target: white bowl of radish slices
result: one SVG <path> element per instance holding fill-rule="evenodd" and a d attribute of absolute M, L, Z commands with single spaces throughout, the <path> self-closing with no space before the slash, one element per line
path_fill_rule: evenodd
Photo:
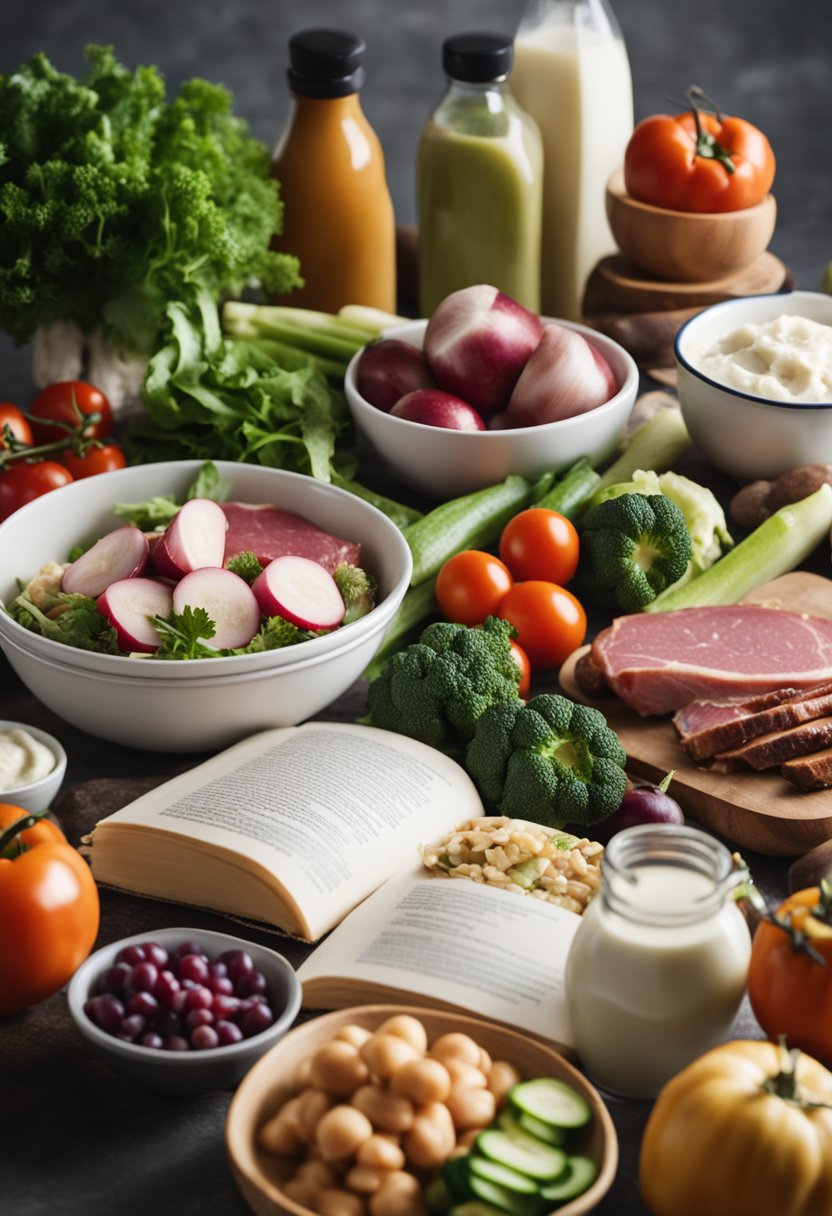
<path fill-rule="evenodd" d="M 375 607 L 351 623 L 338 625 L 331 575 L 305 554 L 288 553 L 265 564 L 262 578 L 248 585 L 222 568 L 222 549 L 217 559 L 214 503 L 190 508 L 177 530 L 170 524 L 162 539 L 149 537 L 149 559 L 142 542 L 115 513 L 115 505 L 171 495 L 181 502 L 200 469 L 200 461 L 177 461 L 129 468 L 74 482 L 26 505 L 0 525 L 0 647 L 23 682 L 50 710 L 92 735 L 132 747 L 169 752 L 197 752 L 219 749 L 261 728 L 294 725 L 322 711 L 354 683 L 375 654 L 410 582 L 411 554 L 401 532 L 382 513 L 355 496 L 305 476 L 253 465 L 215 462 L 232 500 L 259 518 L 258 506 L 279 507 L 345 544 L 377 585 Z M 62 590 L 90 596 L 115 629 L 124 653 L 102 653 L 69 645 L 26 628 L 4 610 L 26 582 L 54 561 L 65 565 L 74 546 L 92 542 Z M 210 644 L 227 649 L 241 647 L 261 619 L 277 613 L 306 630 L 325 631 L 285 647 L 215 657 L 208 651 L 182 662 L 155 659 L 147 618 L 175 613 L 198 601 L 218 627 Z"/>

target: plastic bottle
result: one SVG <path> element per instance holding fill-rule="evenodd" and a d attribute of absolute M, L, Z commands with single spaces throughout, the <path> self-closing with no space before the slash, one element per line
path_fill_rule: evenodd
<path fill-rule="evenodd" d="M 542 148 L 539 129 L 513 98 L 507 83 L 513 56 L 511 38 L 478 33 L 453 36 L 443 43 L 443 66 L 448 78 L 447 91 L 423 129 L 418 155 L 418 182 L 420 310 L 427 317 L 444 297 L 460 288 L 484 282 L 496 287 L 536 313 L 540 307 L 540 252 L 542 192 Z"/>
<path fill-rule="evenodd" d="M 344 304 L 360 304 L 396 312 L 395 223 L 380 142 L 363 113 L 358 93 L 364 82 L 364 41 L 348 33 L 316 28 L 298 33 L 289 40 L 290 67 L 287 75 L 293 103 L 288 123 L 273 156 L 273 174 L 280 182 L 284 211 L 282 234 L 274 240 L 276 248 L 298 256 L 305 286 L 285 298 L 285 302 L 335 313 Z"/>
<path fill-rule="evenodd" d="M 623 164 L 624 152 L 633 127 L 632 82 L 624 40 L 607 0 L 530 0 L 517 30 L 512 86 L 519 101 L 538 123 L 543 137 L 544 167 L 542 265 L 542 309 L 547 315 L 579 321 L 586 280 L 597 261 L 616 250 L 605 215 L 605 188 L 610 175 Z"/>

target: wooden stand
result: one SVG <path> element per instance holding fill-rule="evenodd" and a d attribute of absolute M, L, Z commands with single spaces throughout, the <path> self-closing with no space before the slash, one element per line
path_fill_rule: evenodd
<path fill-rule="evenodd" d="M 695 283 L 673 283 L 656 280 L 632 265 L 620 254 L 606 257 L 597 264 L 588 279 L 583 302 L 583 315 L 587 324 L 616 340 L 629 351 L 641 369 L 667 385 L 675 383 L 673 341 L 681 324 L 704 307 L 730 298 L 792 290 L 794 277 L 781 260 L 769 252 L 765 252 L 747 267 L 722 279 Z"/>

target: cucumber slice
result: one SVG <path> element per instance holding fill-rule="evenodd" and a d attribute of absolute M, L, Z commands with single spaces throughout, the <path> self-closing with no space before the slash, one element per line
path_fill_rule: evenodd
<path fill-rule="evenodd" d="M 455 1203 L 447 1184 L 441 1173 L 437 1173 L 426 1186 L 424 1196 L 428 1211 L 433 1216 L 444 1216 Z"/>
<path fill-rule="evenodd" d="M 567 1172 L 564 1177 L 542 1187 L 540 1193 L 545 1200 L 552 1202 L 561 1202 L 569 1200 L 581 1194 L 589 1188 L 595 1180 L 598 1174 L 598 1166 L 592 1159 L 582 1156 L 570 1156 L 568 1160 Z"/>
<path fill-rule="evenodd" d="M 509 1099 L 515 1109 L 535 1118 L 546 1124 L 562 1128 L 577 1128 L 585 1125 L 591 1120 L 591 1110 L 587 1101 L 565 1082 L 552 1078 L 545 1077 L 517 1083 L 509 1092 Z"/>
<path fill-rule="evenodd" d="M 541 1119 L 520 1110 L 515 1116 L 517 1126 L 546 1143 L 558 1147 L 563 1147 L 568 1139 L 566 1129 L 545 1123 Z"/>
<path fill-rule="evenodd" d="M 562 1149 L 546 1144 L 517 1126 L 515 1130 L 487 1129 L 479 1133 L 475 1142 L 477 1150 L 483 1155 L 521 1173 L 542 1181 L 553 1181 L 565 1172 L 567 1158 Z"/>
<path fill-rule="evenodd" d="M 447 1188 L 454 1203 L 463 1204 L 474 1198 L 469 1182 L 470 1173 L 468 1161 L 468 1153 L 448 1158 L 442 1167 L 441 1176 Z"/>
<path fill-rule="evenodd" d="M 475 1153 L 471 1153 L 468 1158 L 468 1162 L 470 1173 L 486 1179 L 500 1185 L 511 1191 L 523 1194 L 538 1194 L 538 1185 L 536 1181 L 527 1175 L 522 1174 L 506 1165 Z"/>
<path fill-rule="evenodd" d="M 532 1195 L 520 1194 L 496 1183 L 472 1173 L 469 1180 L 471 1188 L 477 1198 L 511 1216 L 543 1216 L 548 1205 L 537 1192 Z"/>

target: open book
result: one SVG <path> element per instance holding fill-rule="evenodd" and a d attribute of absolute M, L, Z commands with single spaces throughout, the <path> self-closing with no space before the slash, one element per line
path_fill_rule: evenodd
<path fill-rule="evenodd" d="M 335 929 L 299 968 L 307 1008 L 341 1007 L 377 998 L 476 1011 L 568 1046 L 571 1038 L 562 990 L 565 957 L 580 917 L 554 905 L 473 882 L 434 879 L 419 865 L 419 846 L 454 829 L 459 823 L 485 813 L 474 784 L 460 766 L 440 752 L 404 736 L 354 724 L 313 722 L 257 734 L 154 789 L 97 824 L 84 848 L 97 881 L 137 893 L 198 906 L 263 923 L 312 943 Z"/>

